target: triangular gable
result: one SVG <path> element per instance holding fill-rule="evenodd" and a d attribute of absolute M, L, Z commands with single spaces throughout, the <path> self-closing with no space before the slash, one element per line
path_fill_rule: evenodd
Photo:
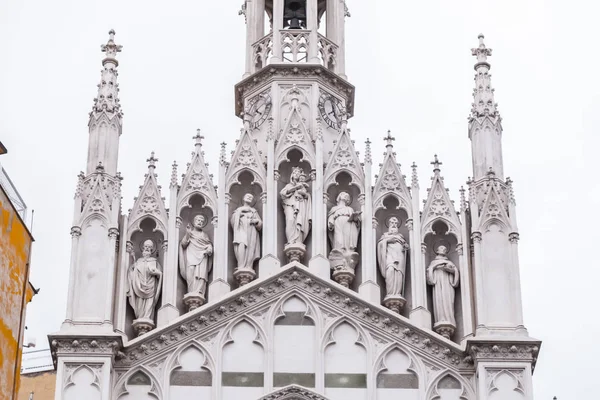
<path fill-rule="evenodd" d="M 99 215 L 105 218 L 107 222 L 111 222 L 111 205 L 104 187 L 103 187 L 100 176 L 98 174 L 93 180 L 91 191 L 82 208 L 82 211 L 80 219 L 80 223 L 93 214 Z"/>
<path fill-rule="evenodd" d="M 277 390 L 257 400 L 328 400 L 327 398 L 311 390 L 301 386 L 297 385 L 290 385 L 283 388 Z"/>
<path fill-rule="evenodd" d="M 428 194 L 422 214 L 422 237 L 427 234 L 433 232 L 432 227 L 435 222 L 440 220 L 446 223 L 449 229 L 449 233 L 455 234 L 460 242 L 461 234 L 461 224 L 452 201 L 449 196 L 448 192 L 443 183 L 443 179 L 437 171 L 433 178 L 431 187 Z"/>
<path fill-rule="evenodd" d="M 277 147 L 275 152 L 276 156 L 276 165 L 278 165 L 287 158 L 287 154 L 291 148 L 296 148 L 302 152 L 304 158 L 314 165 L 315 153 L 314 146 L 304 119 L 301 114 L 297 106 L 293 106 L 287 119 L 285 127 L 280 132 Z"/>
<path fill-rule="evenodd" d="M 384 199 L 389 195 L 395 196 L 400 201 L 400 206 L 407 211 L 408 215 L 412 215 L 411 196 L 410 192 L 406 184 L 405 179 L 397 162 L 393 151 L 388 151 L 386 155 L 375 184 L 373 193 L 374 203 L 374 209 L 382 208 Z"/>
<path fill-rule="evenodd" d="M 168 218 L 164 201 L 161 194 L 160 188 L 157 181 L 153 166 L 151 166 L 146 175 L 145 181 L 141 188 L 132 208 L 129 215 L 129 228 L 139 224 L 144 218 L 151 218 L 157 222 L 157 230 L 160 230 L 166 237 L 167 231 Z M 132 229 L 127 230 L 131 232 Z"/>
<path fill-rule="evenodd" d="M 479 219 L 479 229 L 490 220 L 494 219 L 503 222 L 507 227 L 511 227 L 511 222 L 507 210 L 507 206 L 500 196 L 495 185 L 491 184 L 489 187 L 487 195 L 480 210 Z"/>
<path fill-rule="evenodd" d="M 248 171 L 253 174 L 255 182 L 260 184 L 264 191 L 266 190 L 265 181 L 266 173 L 262 158 L 255 143 L 248 130 L 243 130 L 241 137 L 232 156 L 227 176 L 227 191 L 233 184 L 238 183 L 238 177 L 241 171 Z"/>
<path fill-rule="evenodd" d="M 206 205 L 210 207 L 215 215 L 217 211 L 217 194 L 209 172 L 201 151 L 199 149 L 194 152 L 192 160 L 186 172 L 179 191 L 177 201 L 177 209 L 180 210 L 189 200 L 195 194 L 201 194 L 206 201 Z"/>
<path fill-rule="evenodd" d="M 358 184 L 361 188 L 364 181 L 364 172 L 356 151 L 347 131 L 348 130 L 343 130 L 329 159 L 325 173 L 325 188 L 329 187 L 334 182 L 338 173 L 344 171 L 350 174 L 353 183 Z"/>
<path fill-rule="evenodd" d="M 345 319 L 375 337 L 383 338 L 387 343 L 398 343 L 420 357 L 445 368 L 473 368 L 463 349 L 433 332 L 415 326 L 406 318 L 393 312 L 378 304 L 369 303 L 354 292 L 330 280 L 321 279 L 303 266 L 291 265 L 281 268 L 278 273 L 266 279 L 254 281 L 229 294 L 224 298 L 207 304 L 178 318 L 173 324 L 152 331 L 143 336 L 130 341 L 117 361 L 117 367 L 129 368 L 146 363 L 150 357 L 154 358 L 171 353 L 183 343 L 189 343 L 191 339 L 203 341 L 218 336 L 218 331 L 224 331 L 235 320 L 260 318 L 270 313 L 272 309 L 281 299 L 297 293 L 300 298 L 309 300 L 313 305 L 317 306 L 324 321 L 331 321 Z M 143 349 L 153 349 L 150 353 Z"/>

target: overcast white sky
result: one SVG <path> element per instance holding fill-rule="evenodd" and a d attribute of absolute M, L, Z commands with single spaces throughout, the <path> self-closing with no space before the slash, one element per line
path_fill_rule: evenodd
<path fill-rule="evenodd" d="M 600 82 L 598 78 L 599 6 L 593 1 L 487 0 L 428 1 L 348 0 L 352 17 L 347 20 L 347 75 L 357 88 L 355 117 L 349 124 L 359 149 L 368 136 L 374 141 L 376 162 L 382 161 L 383 137 L 388 128 L 396 135 L 395 147 L 406 174 L 413 160 L 419 165 L 423 193 L 429 181 L 432 155 L 437 152 L 443 162 L 442 173 L 454 199 L 458 201 L 458 189 L 471 174 L 467 121 L 472 97 L 474 59 L 469 53 L 481 31 L 494 52 L 490 59 L 496 96 L 503 117 L 505 173 L 515 180 L 521 238 L 520 254 L 525 320 L 531 335 L 544 341 L 534 379 L 536 399 L 584 399 L 597 392 L 599 348 L 590 342 L 600 334 L 600 319 L 591 306 L 597 299 L 600 262 L 594 252 L 598 240 L 591 240 L 598 223 L 600 187 L 594 179 L 591 160 L 600 142 Z M 58 329 L 64 317 L 67 291 L 73 199 L 77 173 L 86 167 L 88 114 L 99 82 L 102 56 L 99 45 L 106 42 L 108 29 L 115 28 L 117 42 L 125 47 L 119 57 L 121 100 L 125 114 L 120 149 L 120 170 L 125 178 L 123 208 L 125 213 L 131 206 L 146 169 L 146 159 L 152 150 L 157 150 L 159 180 L 166 189 L 173 159 L 183 166 L 189 159 L 196 127 L 204 130 L 206 155 L 216 175 L 218 143 L 225 140 L 232 144 L 239 134 L 240 122 L 234 115 L 233 86 L 243 74 L 245 34 L 244 18 L 237 15 L 242 0 L 196 1 L 39 0 L 19 1 L 0 0 L 0 138 L 10 151 L 0 159 L 35 215 L 31 281 L 42 290 L 28 307 L 28 336 L 37 338 L 39 348 L 47 346 L 45 335 Z"/>

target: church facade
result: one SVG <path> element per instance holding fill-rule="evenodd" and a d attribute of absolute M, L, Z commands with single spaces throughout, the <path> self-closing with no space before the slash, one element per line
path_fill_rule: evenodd
<path fill-rule="evenodd" d="M 246 0 L 241 10 L 247 25 L 245 74 L 236 87 L 236 114 L 244 124 L 230 158 L 222 143 L 216 184 L 203 158 L 202 135 L 196 134 L 193 156 L 181 180 L 173 163 L 166 204 L 156 177 L 154 153 L 148 160 L 148 171 L 132 209 L 125 215 L 121 208 L 121 177 L 117 170 L 122 118 L 117 79 L 119 47 L 111 30 L 104 51 L 102 76 L 89 123 L 88 169 L 78 177 L 73 216 L 71 264 L 66 318 L 59 332 L 48 336 L 57 371 L 56 400 L 107 399 L 339 400 L 346 399 L 469 400 L 532 399 L 532 375 L 541 343 L 529 336 L 523 322 L 518 253 L 518 231 L 512 182 L 504 174 L 502 158 L 502 127 L 489 75 L 491 50 L 485 46 L 482 34 L 472 53 L 476 58 L 474 99 L 467 129 L 472 146 L 473 173 L 455 206 L 445 187 L 437 155 L 432 163 L 434 174 L 425 199 L 421 199 L 416 165 L 403 172 L 395 155 L 391 133 L 385 139 L 385 159 L 378 169 L 373 166 L 370 141 L 360 158 L 347 126 L 354 111 L 354 89 L 345 76 L 344 22 L 349 12 L 343 0 Z"/>

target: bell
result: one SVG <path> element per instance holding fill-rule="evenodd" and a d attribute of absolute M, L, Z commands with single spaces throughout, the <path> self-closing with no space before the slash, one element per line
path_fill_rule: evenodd
<path fill-rule="evenodd" d="M 303 29 L 306 24 L 306 0 L 286 0 L 285 6 L 284 17 L 284 28 L 291 29 Z"/>

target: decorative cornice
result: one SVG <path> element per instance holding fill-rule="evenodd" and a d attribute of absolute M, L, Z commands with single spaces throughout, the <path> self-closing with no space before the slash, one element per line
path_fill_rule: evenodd
<path fill-rule="evenodd" d="M 122 337 L 117 335 L 111 336 L 84 336 L 58 333 L 48 336 L 51 347 L 51 352 L 55 365 L 57 361 L 57 357 L 64 356 L 109 356 L 118 358 L 124 355 L 120 351 L 123 347 Z"/>
<path fill-rule="evenodd" d="M 534 368 L 542 341 L 532 339 L 518 340 L 503 339 L 495 340 L 482 340 L 476 338 L 468 341 L 466 347 L 467 351 L 474 363 L 490 361 L 512 361 L 531 362 Z"/>
<path fill-rule="evenodd" d="M 118 366 L 126 367 L 142 363 L 148 358 L 171 351 L 181 343 L 203 336 L 213 334 L 233 319 L 250 314 L 276 301 L 286 294 L 294 290 L 301 292 L 324 309 L 328 309 L 340 316 L 351 318 L 377 334 L 389 336 L 390 340 L 398 341 L 414 351 L 444 364 L 450 368 L 472 368 L 463 361 L 465 354 L 457 345 L 449 342 L 438 335 L 413 326 L 410 322 L 381 306 L 370 303 L 360 298 L 357 293 L 344 288 L 332 281 L 322 279 L 296 264 L 283 269 L 277 274 L 265 280 L 252 282 L 221 301 L 207 304 L 187 314 L 175 324 L 164 328 L 160 328 L 130 342 L 124 350 L 125 356 L 116 361 Z"/>
<path fill-rule="evenodd" d="M 348 82 L 326 68 L 309 64 L 291 64 L 285 64 L 269 65 L 238 83 L 235 87 L 236 115 L 242 118 L 244 101 L 243 100 L 247 95 L 255 90 L 257 86 L 263 86 L 275 80 L 293 78 L 298 81 L 303 79 L 309 81 L 317 80 L 325 86 L 336 90 L 345 94 L 347 111 L 349 118 L 354 114 L 354 103 L 355 87 Z"/>

